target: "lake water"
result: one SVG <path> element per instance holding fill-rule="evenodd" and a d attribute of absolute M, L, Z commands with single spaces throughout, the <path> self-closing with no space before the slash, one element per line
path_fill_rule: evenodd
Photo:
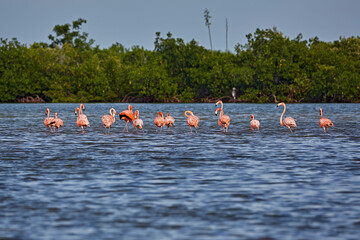
<path fill-rule="evenodd" d="M 217 124 L 214 104 L 132 104 L 134 109 L 140 109 L 140 117 L 145 123 L 144 132 L 136 130 L 129 124 L 129 133 L 123 133 L 124 122 L 119 120 L 118 114 L 110 134 L 106 134 L 101 122 L 101 116 L 107 114 L 110 108 L 114 107 L 118 113 L 127 108 L 127 104 L 85 104 L 87 115 L 91 125 L 84 134 L 76 125 L 75 108 L 80 104 L 0 104 L 0 239 L 240 239 L 360 239 L 360 104 L 288 104 L 285 116 L 291 116 L 297 120 L 298 127 L 292 135 L 286 127 L 280 126 L 279 121 L 283 108 L 277 108 L 275 104 L 224 104 L 224 112 L 231 117 L 229 132 L 225 134 Z M 170 112 L 175 118 L 175 128 L 158 132 L 153 123 L 157 111 Z M 52 134 L 43 124 L 47 106 L 52 116 L 57 111 L 65 126 L 58 132 Z M 191 134 L 184 115 L 184 110 L 190 110 L 201 119 L 197 133 Z M 331 119 L 335 126 L 325 134 L 318 124 L 320 107 L 323 107 L 324 116 Z M 261 122 L 260 132 L 251 132 L 249 123 L 251 113 Z"/>

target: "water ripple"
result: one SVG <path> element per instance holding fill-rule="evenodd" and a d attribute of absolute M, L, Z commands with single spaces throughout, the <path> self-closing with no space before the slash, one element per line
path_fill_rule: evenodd
<path fill-rule="evenodd" d="M 126 104 L 86 104 L 86 113 L 92 126 L 83 134 L 75 123 L 74 109 L 79 104 L 0 104 L 0 214 L 0 237 L 7 239 L 112 239 L 120 237 L 124 239 L 357 239 L 360 233 L 360 129 L 359 104 L 289 104 L 287 115 L 296 118 L 299 126 L 294 135 L 279 124 L 280 110 L 273 104 L 225 104 L 225 113 L 232 117 L 228 134 L 222 133 L 215 116 L 213 104 L 133 104 L 134 109 L 138 109 L 145 124 L 144 132 L 134 130 L 131 125 L 129 133 L 122 133 L 124 123 L 117 119 L 109 134 L 105 134 L 101 121 L 101 115 L 107 114 L 109 108 L 114 107 L 117 111 L 128 108 Z M 63 119 L 65 126 L 58 132 L 52 133 L 42 124 L 46 107 Z M 175 127 L 157 132 L 153 123 L 156 114 L 160 110 L 171 113 L 176 119 Z M 318 125 L 318 109 L 320 105 L 336 125 L 325 135 Z M 200 129 L 191 135 L 183 112 L 190 108 L 200 119 Z M 250 114 L 254 114 L 261 122 L 261 133 L 251 132 L 249 124 Z"/>

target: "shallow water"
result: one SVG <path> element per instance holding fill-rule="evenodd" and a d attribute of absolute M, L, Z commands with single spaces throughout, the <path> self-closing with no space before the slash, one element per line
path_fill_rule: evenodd
<path fill-rule="evenodd" d="M 293 135 L 278 123 L 283 108 L 276 108 L 276 104 L 224 104 L 224 112 L 232 118 L 229 132 L 225 134 L 217 124 L 214 104 L 133 104 L 134 109 L 138 109 L 145 126 L 145 131 L 135 131 L 131 124 L 128 133 L 123 133 L 124 122 L 117 117 L 110 134 L 106 134 L 100 119 L 112 106 L 119 112 L 127 108 L 127 104 L 85 104 L 87 115 L 91 125 L 84 134 L 76 125 L 74 112 L 78 104 L 0 104 L 0 238 L 21 239 L 222 239 L 359 239 L 360 232 L 360 104 L 288 104 L 286 115 L 296 118 L 298 126 Z M 169 112 L 176 120 L 174 129 L 157 131 L 153 121 L 158 111 Z M 57 111 L 65 126 L 58 132 L 52 133 L 43 125 L 46 107 L 50 108 L 51 116 Z M 191 135 L 184 114 L 184 110 L 192 110 L 200 119 L 199 129 Z M 324 117 L 330 118 L 335 125 L 326 135 L 319 126 L 319 107 L 323 107 Z M 261 122 L 260 133 L 250 131 L 250 113 Z"/>

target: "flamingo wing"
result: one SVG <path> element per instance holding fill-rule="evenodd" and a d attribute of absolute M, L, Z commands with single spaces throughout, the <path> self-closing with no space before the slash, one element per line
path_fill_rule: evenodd
<path fill-rule="evenodd" d="M 115 120 L 112 116 L 108 115 L 104 115 L 102 118 L 102 122 L 104 126 L 104 127 L 109 128 L 110 128 L 113 123 L 116 122 L 113 120 Z"/>
<path fill-rule="evenodd" d="M 175 119 L 171 116 L 167 116 L 165 119 L 165 125 L 169 126 L 173 126 L 175 121 Z"/>
<path fill-rule="evenodd" d="M 132 111 L 128 110 L 125 110 L 119 113 L 119 115 L 120 119 L 123 120 L 130 122 L 131 122 L 136 119 L 135 118 L 135 117 Z"/>
<path fill-rule="evenodd" d="M 294 119 L 290 117 L 285 117 L 287 118 L 283 119 L 283 124 L 284 126 L 293 127 L 297 127 L 295 120 L 296 119 Z"/>
<path fill-rule="evenodd" d="M 160 117 L 156 117 L 154 121 L 154 124 L 158 127 L 163 127 L 165 125 L 165 121 L 164 118 Z"/>
<path fill-rule="evenodd" d="M 86 115 L 84 114 L 80 114 L 77 120 L 77 122 L 76 122 L 78 127 L 86 126 L 90 127 L 90 124 Z"/>
<path fill-rule="evenodd" d="M 44 124 L 46 127 L 50 127 L 50 126 L 55 124 L 55 119 L 52 117 L 48 117 L 44 120 Z"/>
<path fill-rule="evenodd" d="M 259 121 L 254 119 L 255 120 L 251 120 L 250 123 L 251 129 L 253 130 L 256 129 L 254 128 L 259 129 L 260 125 L 260 122 Z"/>
<path fill-rule="evenodd" d="M 133 122 L 133 126 L 136 128 L 142 129 L 143 127 L 143 121 L 140 119 L 135 119 Z"/>
<path fill-rule="evenodd" d="M 319 122 L 319 124 L 321 128 L 326 127 L 333 127 L 333 124 L 331 120 L 326 118 L 321 118 Z"/>
<path fill-rule="evenodd" d="M 192 115 L 191 117 L 190 115 L 187 121 L 187 124 L 188 126 L 197 128 L 198 127 L 199 119 L 197 116 Z"/>
<path fill-rule="evenodd" d="M 63 122 L 62 119 L 58 118 L 56 118 L 54 119 L 55 123 L 55 127 L 58 128 L 62 127 L 63 126 Z"/>
<path fill-rule="evenodd" d="M 223 115 L 219 120 L 224 127 L 228 127 L 230 124 L 230 117 L 227 115 Z"/>

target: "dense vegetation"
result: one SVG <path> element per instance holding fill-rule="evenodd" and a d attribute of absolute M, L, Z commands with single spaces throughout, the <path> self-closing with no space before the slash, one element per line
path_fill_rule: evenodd
<path fill-rule="evenodd" d="M 258 29 L 252 34 L 247 34 L 247 44 L 235 46 L 235 53 L 209 50 L 201 46 L 194 40 L 186 43 L 180 38 L 174 38 L 170 32 L 164 39 L 160 33 L 156 33 L 153 51 L 137 46 L 127 49 L 117 42 L 107 49 L 101 49 L 97 46 L 93 46 L 94 40 L 88 38 L 88 34 L 80 32 L 81 25 L 87 21 L 79 19 L 71 24 L 58 25 L 53 29 L 57 36 L 49 35 L 50 43 L 33 43 L 30 47 L 15 40 L 0 39 L 0 102 L 14 102 L 29 96 L 38 96 L 46 101 L 59 102 L 108 102 L 131 101 L 154 102 L 204 102 L 220 98 L 226 101 L 231 99 L 231 91 L 234 86 L 237 91 L 237 100 L 247 102 L 272 102 L 276 101 L 297 102 L 360 102 L 360 37 L 341 38 L 333 42 L 322 42 L 317 37 L 304 41 L 300 33 L 295 39 L 290 39 L 275 28 L 262 30 Z"/>

